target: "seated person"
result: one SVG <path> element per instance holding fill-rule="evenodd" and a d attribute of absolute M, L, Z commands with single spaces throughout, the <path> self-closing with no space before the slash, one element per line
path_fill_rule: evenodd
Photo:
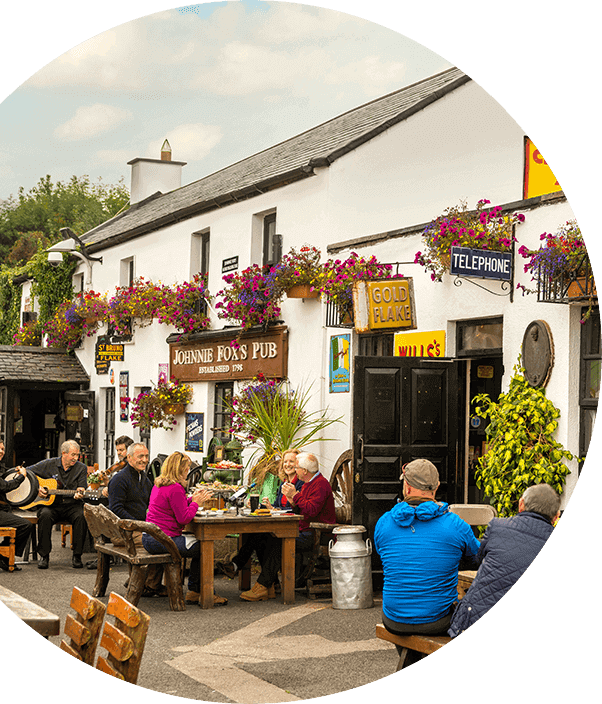
<path fill-rule="evenodd" d="M 7 469 L 2 465 L 0 465 L 0 526 L 5 527 L 12 527 L 16 529 L 15 544 L 15 555 L 21 557 L 34 527 L 32 523 L 25 519 L 12 513 L 9 505 L 5 504 L 5 494 L 18 488 L 24 480 L 26 476 L 26 471 L 24 467 L 20 467 L 13 469 Z M 9 570 L 8 558 L 0 554 L 0 569 L 7 571 Z M 5 452 L 4 443 L 0 440 L 0 462 L 4 456 Z M 13 472 L 17 473 L 14 477 L 8 480 L 5 479 L 6 475 Z M 14 571 L 21 571 L 20 567 L 14 565 Z M 4 541 L 8 541 L 7 537 Z"/>
<path fill-rule="evenodd" d="M 49 565 L 49 555 L 52 549 L 51 532 L 53 525 L 59 522 L 71 523 L 72 527 L 72 538 L 73 544 L 72 567 L 83 568 L 81 557 L 87 532 L 87 526 L 83 512 L 83 498 L 87 485 L 87 466 L 79 461 L 80 447 L 78 443 L 72 440 L 67 440 L 61 446 L 61 456 L 43 460 L 29 467 L 30 471 L 42 478 L 57 480 L 58 488 L 68 490 L 75 490 L 74 496 L 56 496 L 50 505 L 38 506 L 38 553 L 40 558 L 38 564 L 38 569 L 47 569 Z M 48 489 L 40 486 L 39 497 L 43 499 L 48 498 Z"/>
<path fill-rule="evenodd" d="M 191 464 L 190 458 L 180 452 L 174 452 L 165 461 L 151 491 L 146 520 L 156 525 L 173 540 L 182 556 L 192 558 L 190 568 L 188 583 L 188 590 L 185 597 L 186 603 L 199 603 L 200 595 L 200 541 L 192 536 L 186 536 L 182 534 L 184 526 L 193 520 L 200 505 L 212 496 L 212 492 L 206 489 L 198 490 L 188 499 L 185 488 Z M 150 554 L 161 554 L 165 552 L 164 546 L 149 534 L 142 533 L 142 544 Z M 227 604 L 227 599 L 214 594 L 214 605 L 223 605 Z"/>
<path fill-rule="evenodd" d="M 508 592 L 533 561 L 553 531 L 553 525 L 559 517 L 560 498 L 551 486 L 539 483 L 528 488 L 519 501 L 518 515 L 508 518 L 495 518 L 490 522 L 484 535 L 477 555 L 478 571 L 475 579 L 454 613 L 448 633 L 453 637 L 457 636 L 481 617 Z"/>
<path fill-rule="evenodd" d="M 378 520 L 374 534 L 374 545 L 382 561 L 384 574 L 383 597 L 383 626 L 393 634 L 444 634 L 449 626 L 454 603 L 457 599 L 458 570 L 462 557 L 474 559 L 479 548 L 479 543 L 468 524 L 448 509 L 448 504 L 435 501 L 435 495 L 440 483 L 437 468 L 427 459 L 417 459 L 404 466 L 402 473 L 404 501 L 398 503 Z"/>
<path fill-rule="evenodd" d="M 296 559 L 299 565 L 303 552 L 313 549 L 313 532 L 309 525 L 313 521 L 332 524 L 336 523 L 334 499 L 330 483 L 319 471 L 319 463 L 314 454 L 302 452 L 296 456 L 295 469 L 296 475 L 304 483 L 299 491 L 291 482 L 285 482 L 282 487 L 282 491 L 294 512 L 303 514 L 299 524 L 299 535 L 296 539 Z M 268 599 L 269 590 L 276 582 L 281 563 L 281 540 L 269 534 L 261 561 L 261 572 L 256 582 L 251 589 L 240 594 L 241 599 L 248 601 L 259 601 Z"/>
<path fill-rule="evenodd" d="M 230 561 L 217 563 L 217 567 L 228 577 L 233 578 L 247 563 L 255 550 L 260 564 L 269 534 L 265 533 L 252 533 L 247 535 L 236 556 Z M 281 484 L 277 492 L 274 504 L 265 496 L 262 501 L 262 505 L 268 508 L 291 509 L 291 504 L 282 491 L 282 487 L 285 482 L 292 483 L 298 491 L 304 483 L 296 476 L 296 458 L 300 450 L 292 449 L 285 451 L 282 455 L 278 472 Z M 271 585 L 268 594 L 268 598 L 276 598 L 275 585 Z"/>

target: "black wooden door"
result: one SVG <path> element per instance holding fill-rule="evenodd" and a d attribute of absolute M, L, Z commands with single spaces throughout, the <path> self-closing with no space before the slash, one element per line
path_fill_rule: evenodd
<path fill-rule="evenodd" d="M 354 361 L 353 421 L 354 425 L 354 474 L 353 523 L 366 526 L 371 540 L 377 519 L 392 507 L 401 493 L 400 473 L 403 465 L 417 458 L 427 458 L 438 467 L 441 485 L 436 498 L 445 501 L 455 501 L 456 471 L 458 463 L 458 421 L 461 416 L 461 403 L 458 391 L 458 363 L 454 360 L 433 360 L 393 357 L 356 357 Z M 374 550 L 372 562 L 375 588 L 382 586 L 382 569 L 380 561 Z"/>

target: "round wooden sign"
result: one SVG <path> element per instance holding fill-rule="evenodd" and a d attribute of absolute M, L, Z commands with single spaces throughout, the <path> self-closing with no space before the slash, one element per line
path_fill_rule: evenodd
<path fill-rule="evenodd" d="M 548 324 L 541 320 L 536 320 L 527 325 L 522 344 L 522 362 L 527 380 L 532 387 L 539 387 L 546 386 L 549 380 L 554 362 L 554 351 L 552 335 Z"/>

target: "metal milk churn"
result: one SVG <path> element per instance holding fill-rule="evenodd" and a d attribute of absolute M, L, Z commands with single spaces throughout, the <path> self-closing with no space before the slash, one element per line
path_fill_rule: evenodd
<path fill-rule="evenodd" d="M 329 547 L 332 593 L 332 604 L 334 609 L 356 609 L 371 608 L 373 604 L 371 565 L 372 544 L 370 540 L 362 541 L 362 535 L 366 530 L 365 526 L 353 525 L 342 525 L 333 529 L 333 533 L 336 537 L 336 541 L 330 540 Z"/>

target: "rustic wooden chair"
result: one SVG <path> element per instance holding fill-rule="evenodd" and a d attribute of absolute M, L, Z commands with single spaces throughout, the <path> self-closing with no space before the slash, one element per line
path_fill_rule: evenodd
<path fill-rule="evenodd" d="M 328 543 L 332 538 L 332 530 L 339 525 L 347 525 L 351 523 L 352 517 L 352 495 L 353 485 L 352 481 L 353 463 L 352 450 L 346 450 L 336 461 L 332 472 L 330 482 L 335 501 L 336 524 L 328 524 L 315 522 L 309 523 L 314 532 L 314 542 L 308 563 L 303 572 L 302 579 L 307 580 L 307 591 L 309 598 L 314 599 L 320 596 L 330 596 L 332 592 L 331 580 L 329 567 L 320 569 L 320 563 L 324 563 L 327 558 Z"/>
<path fill-rule="evenodd" d="M 96 666 L 98 670 L 132 684 L 136 684 L 146 639 L 150 617 L 123 598 L 115 593 L 110 593 L 106 614 L 115 617 L 114 625 L 105 620 L 105 622 L 99 646 L 107 650 L 107 657 L 99 655 Z"/>
<path fill-rule="evenodd" d="M 8 562 L 9 572 L 13 572 L 15 564 L 15 550 L 16 528 L 12 527 L 0 527 L 0 542 L 3 542 L 4 538 L 9 538 L 8 544 L 0 545 L 0 554 L 7 558 Z"/>
<path fill-rule="evenodd" d="M 495 508 L 488 504 L 451 504 L 448 509 L 457 515 L 471 526 L 486 526 L 493 518 L 497 517 L 497 512 Z"/>
<path fill-rule="evenodd" d="M 76 613 L 75 619 L 71 614 L 66 615 L 64 630 L 65 636 L 69 636 L 70 642 L 62 640 L 59 648 L 87 664 L 93 666 L 97 646 L 106 609 L 105 605 L 100 601 L 92 597 L 77 587 L 73 587 L 70 605 Z"/>
<path fill-rule="evenodd" d="M 90 531 L 95 541 L 94 546 L 98 554 L 97 576 L 93 596 L 105 596 L 109 578 L 110 556 L 121 558 L 131 566 L 131 573 L 126 599 L 136 607 L 143 592 L 149 565 L 163 564 L 166 584 L 168 591 L 170 609 L 174 611 L 182 611 L 186 609 L 183 593 L 181 573 L 182 565 L 182 558 L 173 540 L 151 522 L 120 519 L 104 505 L 84 504 L 84 514 Z M 132 534 L 136 531 L 147 532 L 165 547 L 165 553 L 157 554 L 150 554 L 142 547 L 136 547 Z M 103 538 L 108 538 L 111 542 L 105 543 Z"/>

